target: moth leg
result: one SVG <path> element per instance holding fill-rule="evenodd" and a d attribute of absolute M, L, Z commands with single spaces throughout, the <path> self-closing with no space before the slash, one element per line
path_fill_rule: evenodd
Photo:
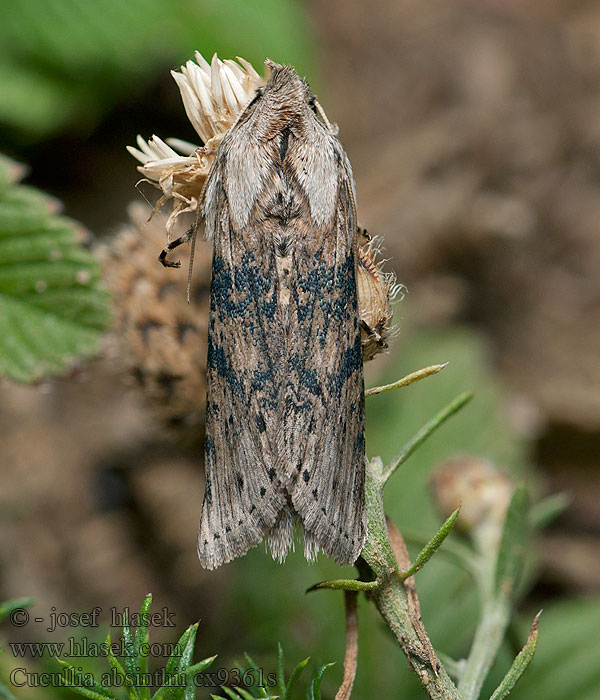
<path fill-rule="evenodd" d="M 360 328 L 366 332 L 370 338 L 371 338 L 376 342 L 379 347 L 384 348 L 388 348 L 388 344 L 384 340 L 380 334 L 369 326 L 365 321 L 361 319 L 359 323 Z"/>
<path fill-rule="evenodd" d="M 183 235 L 167 244 L 163 249 L 158 257 L 158 259 L 164 267 L 179 268 L 181 264 L 180 261 L 173 262 L 166 259 L 166 257 L 170 252 L 184 243 L 189 242 L 193 233 L 194 228 L 192 225 Z"/>

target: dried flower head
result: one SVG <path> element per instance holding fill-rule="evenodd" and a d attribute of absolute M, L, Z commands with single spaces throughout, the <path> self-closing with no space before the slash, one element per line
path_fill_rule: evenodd
<path fill-rule="evenodd" d="M 394 332 L 394 328 L 391 324 L 392 314 L 392 302 L 402 294 L 404 287 L 397 283 L 395 273 L 382 271 L 385 260 L 378 260 L 380 249 L 377 240 L 368 238 L 365 243 L 360 243 L 357 250 L 358 263 L 357 268 L 357 292 L 359 304 L 359 313 L 361 324 L 361 338 L 364 361 L 370 360 L 377 354 L 387 348 L 387 342 Z"/>
<path fill-rule="evenodd" d="M 158 221 L 147 224 L 149 208 L 141 204 L 134 204 L 129 207 L 130 223 L 108 243 L 98 247 L 97 252 L 104 267 L 104 278 L 112 297 L 115 338 L 121 363 L 132 376 L 164 423 L 178 432 L 178 436 L 187 442 L 200 440 L 202 435 L 206 392 L 205 374 L 208 330 L 208 297 L 212 253 L 209 243 L 200 242 L 196 250 L 196 273 L 191 289 L 191 304 L 184 303 L 187 279 L 182 275 L 174 275 L 156 262 L 156 251 L 162 247 L 165 227 Z"/>
<path fill-rule="evenodd" d="M 247 103 L 254 97 L 256 89 L 266 83 L 268 73 L 262 78 L 250 63 L 238 57 L 238 62 L 228 59 L 221 61 L 215 53 L 210 64 L 196 51 L 196 62 L 189 60 L 180 70 L 171 72 L 180 90 L 186 113 L 202 142 L 201 147 L 176 139 L 167 139 L 167 143 L 155 135 L 147 142 L 138 134 L 137 141 L 139 149 L 128 145 L 128 151 L 143 164 L 137 168 L 148 180 L 163 192 L 154 210 L 158 210 L 172 198 L 173 209 L 167 223 L 167 231 L 170 237 L 179 214 L 196 209 L 218 145 L 225 134 L 233 124 Z"/>
<path fill-rule="evenodd" d="M 481 548 L 491 547 L 495 552 L 500 538 L 507 508 L 512 496 L 514 486 L 507 475 L 486 459 L 467 456 L 458 456 L 446 460 L 439 465 L 432 476 L 431 483 L 435 499 L 443 515 L 449 515 L 461 502 L 461 511 L 456 527 L 470 534 Z"/>

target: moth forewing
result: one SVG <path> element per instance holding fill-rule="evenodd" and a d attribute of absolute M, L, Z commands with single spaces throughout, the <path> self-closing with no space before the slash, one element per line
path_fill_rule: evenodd
<path fill-rule="evenodd" d="M 214 239 L 207 370 L 206 455 L 207 482 L 198 542 L 201 564 L 210 569 L 243 554 L 268 534 L 273 556 L 281 560 L 293 545 L 293 519 L 299 520 L 305 535 L 305 552 L 311 559 L 319 549 L 346 565 L 357 559 L 366 535 L 364 507 L 364 417 L 362 361 L 356 286 L 356 229 L 353 180 L 347 157 L 330 127 L 318 119 L 308 86 L 291 68 L 272 64 L 270 81 L 246 109 L 220 145 L 206 189 L 204 208 L 207 236 Z"/>

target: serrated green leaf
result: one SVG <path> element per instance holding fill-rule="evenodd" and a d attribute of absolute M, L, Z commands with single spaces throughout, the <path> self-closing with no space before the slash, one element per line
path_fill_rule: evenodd
<path fill-rule="evenodd" d="M 108 296 L 99 288 L 100 274 L 99 264 L 79 242 L 80 236 L 75 223 L 52 214 L 52 200 L 36 190 L 20 185 L 13 185 L 0 194 L 0 376 L 7 376 L 16 381 L 31 382 L 50 374 L 60 373 L 80 358 L 87 358 L 97 353 L 100 332 L 109 323 Z"/>
<path fill-rule="evenodd" d="M 519 486 L 514 493 L 506 513 L 501 542 L 497 557 L 495 577 L 495 590 L 505 596 L 510 596 L 517 585 L 523 569 L 529 532 L 528 503 L 527 491 L 524 486 Z"/>

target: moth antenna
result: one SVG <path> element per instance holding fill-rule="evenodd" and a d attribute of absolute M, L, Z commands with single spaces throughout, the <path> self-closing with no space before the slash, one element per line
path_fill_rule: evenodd
<path fill-rule="evenodd" d="M 190 257 L 188 269 L 187 290 L 187 300 L 188 306 L 190 303 L 191 282 L 192 280 L 193 264 L 195 249 L 197 234 L 198 227 L 199 223 L 199 216 L 197 216 L 196 221 L 192 229 L 191 238 L 190 253 Z"/>
<path fill-rule="evenodd" d="M 324 122 L 327 127 L 329 131 L 333 132 L 335 131 L 332 126 L 328 119 L 324 110 L 316 98 L 315 97 L 314 103 L 317 110 L 320 116 Z"/>
<path fill-rule="evenodd" d="M 191 237 L 190 254 L 190 258 L 188 270 L 187 289 L 187 303 L 190 304 L 191 280 L 192 280 L 193 264 L 195 250 L 196 240 L 201 218 L 203 217 L 203 210 L 207 187 L 209 181 L 213 171 L 217 165 L 216 159 L 204 183 L 199 197 L 197 203 L 196 214 L 194 224 L 188 232 L 188 238 Z"/>
<path fill-rule="evenodd" d="M 348 179 L 348 191 L 351 207 L 353 218 L 353 223 L 357 236 L 359 228 L 357 225 L 357 214 L 356 203 L 354 193 L 352 186 L 353 179 L 348 167 L 348 164 L 342 158 L 342 163 L 345 172 Z"/>

